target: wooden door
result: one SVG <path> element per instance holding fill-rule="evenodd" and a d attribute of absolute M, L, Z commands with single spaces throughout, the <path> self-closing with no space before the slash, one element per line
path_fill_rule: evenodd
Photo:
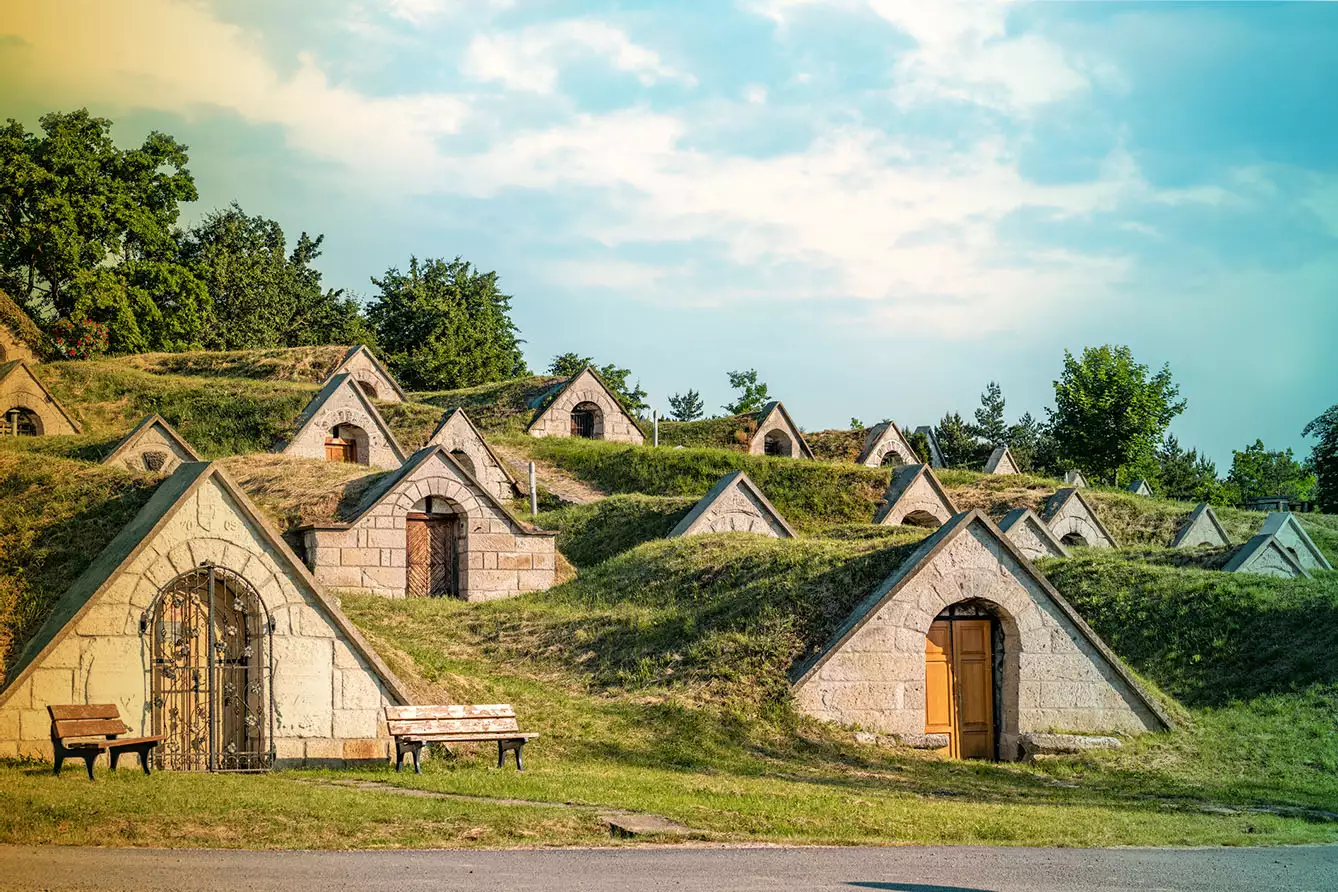
<path fill-rule="evenodd" d="M 950 745 L 938 752 L 953 758 L 957 757 L 955 726 L 955 717 L 952 663 L 951 628 L 949 621 L 939 620 L 932 624 L 926 639 L 926 711 L 925 734 L 949 734 Z"/>
<path fill-rule="evenodd" d="M 412 597 L 435 597 L 456 595 L 456 557 L 457 519 L 450 515 L 410 514 L 406 520 L 407 572 L 407 594 Z"/>
<path fill-rule="evenodd" d="M 350 439 L 338 438 L 328 438 L 325 443 L 325 455 L 326 461 L 344 463 L 356 463 L 356 442 Z"/>
<path fill-rule="evenodd" d="M 926 714 L 925 733 L 948 734 L 950 745 L 939 752 L 952 758 L 995 759 L 993 676 L 991 644 L 991 622 L 987 619 L 935 620 L 926 638 Z"/>

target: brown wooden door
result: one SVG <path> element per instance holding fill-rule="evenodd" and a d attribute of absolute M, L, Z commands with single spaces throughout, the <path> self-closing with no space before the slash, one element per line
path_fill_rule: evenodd
<path fill-rule="evenodd" d="M 410 514 L 406 521 L 407 571 L 407 595 L 413 597 L 433 597 L 452 596 L 456 594 L 456 541 L 458 526 L 455 516 Z"/>
<path fill-rule="evenodd" d="M 325 443 L 325 455 L 326 461 L 344 463 L 356 463 L 356 442 L 350 439 L 336 438 L 328 438 Z"/>
<path fill-rule="evenodd" d="M 940 752 L 952 758 L 994 759 L 995 753 L 993 686 L 991 640 L 991 621 L 986 619 L 935 620 L 926 638 L 926 733 L 948 734 L 949 746 Z"/>

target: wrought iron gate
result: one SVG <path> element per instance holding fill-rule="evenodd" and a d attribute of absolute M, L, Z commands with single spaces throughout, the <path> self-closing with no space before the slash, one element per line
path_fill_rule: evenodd
<path fill-rule="evenodd" d="M 160 592 L 141 622 L 141 632 L 151 634 L 150 697 L 153 733 L 167 736 L 155 755 L 160 768 L 179 770 L 242 771 L 266 770 L 273 765 L 273 717 L 271 684 L 272 624 L 256 590 L 236 573 L 206 563 L 173 579 Z"/>

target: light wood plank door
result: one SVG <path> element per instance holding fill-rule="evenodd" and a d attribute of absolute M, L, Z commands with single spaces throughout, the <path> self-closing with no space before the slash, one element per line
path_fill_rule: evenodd
<path fill-rule="evenodd" d="M 955 720 L 951 635 L 950 621 L 939 620 L 932 624 L 926 639 L 926 716 L 925 733 L 948 734 L 950 739 L 949 746 L 939 751 L 943 755 L 955 758 L 957 754 L 956 747 Z"/>
<path fill-rule="evenodd" d="M 949 745 L 938 752 L 951 758 L 995 759 L 993 668 L 990 620 L 986 619 L 935 620 L 926 637 L 925 733 L 949 735 Z"/>

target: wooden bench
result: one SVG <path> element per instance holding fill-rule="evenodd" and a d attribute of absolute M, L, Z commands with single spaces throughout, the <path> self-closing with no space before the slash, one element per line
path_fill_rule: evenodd
<path fill-rule="evenodd" d="M 517 770 L 523 770 L 522 747 L 529 740 L 540 735 L 520 732 L 513 707 L 509 704 L 484 705 L 387 706 L 385 710 L 389 731 L 396 743 L 396 770 L 400 771 L 405 752 L 411 755 L 415 773 L 421 773 L 420 752 L 424 744 L 431 742 L 450 743 L 496 741 L 498 746 L 498 769 L 504 766 L 506 752 L 514 751 Z"/>
<path fill-rule="evenodd" d="M 51 705 L 47 707 L 50 715 L 55 774 L 60 775 L 63 762 L 68 756 L 85 759 L 89 780 L 93 780 L 93 764 L 100 753 L 107 751 L 111 769 L 115 771 L 120 754 L 133 751 L 139 755 L 141 767 L 146 775 L 150 773 L 149 758 L 151 752 L 166 736 L 120 737 L 129 730 L 120 719 L 118 708 L 113 704 L 90 705 Z"/>

